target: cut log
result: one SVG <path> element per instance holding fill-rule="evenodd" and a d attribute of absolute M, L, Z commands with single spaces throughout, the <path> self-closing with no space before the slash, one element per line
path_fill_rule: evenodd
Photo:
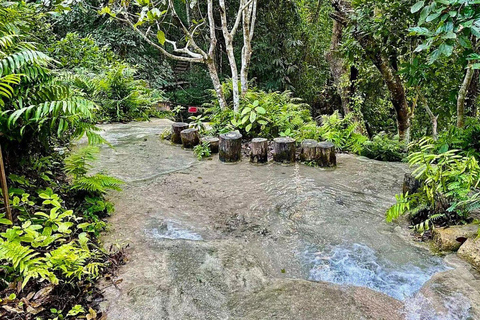
<path fill-rule="evenodd" d="M 274 161 L 278 162 L 287 163 L 291 163 L 295 162 L 296 140 L 292 138 L 288 137 L 280 137 L 274 139 Z"/>
<path fill-rule="evenodd" d="M 264 138 L 253 138 L 250 145 L 251 146 L 250 157 L 250 162 L 255 163 L 264 163 L 268 162 L 268 140 Z"/>
<path fill-rule="evenodd" d="M 208 142 L 210 147 L 210 150 L 212 154 L 220 152 L 219 151 L 219 138 L 215 137 L 203 137 L 202 140 L 202 142 Z"/>
<path fill-rule="evenodd" d="M 242 140 L 242 135 L 238 132 L 235 131 L 220 135 L 219 152 L 219 157 L 220 161 L 225 162 L 237 162 L 241 160 Z"/>
<path fill-rule="evenodd" d="M 317 161 L 319 156 L 318 153 L 318 149 L 319 143 L 315 140 L 307 139 L 302 142 L 301 146 L 301 150 L 300 159 L 303 161 L 311 162 L 312 161 Z"/>
<path fill-rule="evenodd" d="M 186 129 L 182 131 L 181 132 L 181 140 L 184 148 L 192 148 L 199 144 L 200 142 L 200 136 L 198 130 L 199 129 L 190 128 L 192 129 Z"/>
<path fill-rule="evenodd" d="M 318 158 L 317 162 L 320 167 L 332 167 L 336 166 L 336 159 L 335 146 L 333 143 L 329 142 L 322 142 L 318 144 L 317 150 L 317 154 Z"/>
<path fill-rule="evenodd" d="M 181 136 L 181 132 L 189 128 L 189 125 L 186 123 L 181 122 L 177 122 L 172 124 L 172 131 L 171 142 L 177 144 L 182 144 Z"/>

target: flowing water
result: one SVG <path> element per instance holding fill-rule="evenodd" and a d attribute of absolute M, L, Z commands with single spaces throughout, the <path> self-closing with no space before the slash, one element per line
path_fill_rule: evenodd
<path fill-rule="evenodd" d="M 104 306 L 111 319 L 435 319 L 449 320 L 479 319 L 479 283 L 477 274 L 454 256 L 445 258 L 433 256 L 426 248 L 413 243 L 406 228 L 384 223 L 384 211 L 395 202 L 394 194 L 400 191 L 403 177 L 407 169 L 404 164 L 380 162 L 350 155 L 339 155 L 337 169 L 321 169 L 298 165 L 286 166 L 274 164 L 253 165 L 245 161 L 233 165 L 221 164 L 215 156 L 212 160 L 197 161 L 192 152 L 160 141 L 157 135 L 171 124 L 163 119 L 150 122 L 102 126 L 104 136 L 113 147 L 103 147 L 95 169 L 123 179 L 126 183 L 123 191 L 110 195 L 116 206 L 116 212 L 110 219 L 111 229 L 105 236 L 105 244 L 130 245 L 129 263 L 120 270 L 123 283 L 117 286 L 104 283 L 107 300 Z"/>

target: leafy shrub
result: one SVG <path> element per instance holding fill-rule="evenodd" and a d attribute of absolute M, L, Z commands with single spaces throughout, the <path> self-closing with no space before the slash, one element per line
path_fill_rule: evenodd
<path fill-rule="evenodd" d="M 214 133 L 221 133 L 237 129 L 246 137 L 257 137 L 259 136 L 271 139 L 280 136 L 280 134 L 289 131 L 295 136 L 304 124 L 312 121 L 308 104 L 304 104 L 298 99 L 292 97 L 292 93 L 288 91 L 282 93 L 274 92 L 269 93 L 262 91 L 257 91 L 252 89 L 247 92 L 245 96 L 241 101 L 239 113 L 237 114 L 230 110 L 220 110 L 218 106 L 213 102 L 214 106 L 206 111 L 211 114 L 210 118 Z M 224 85 L 225 88 L 229 89 L 228 85 Z"/>
<path fill-rule="evenodd" d="M 91 123 L 94 104 L 90 101 L 80 96 L 59 80 L 48 66 L 54 61 L 45 54 L 37 49 L 33 42 L 25 41 L 25 23 L 17 16 L 18 20 L 10 21 L 12 9 L 0 7 L 0 130 L 4 134 L 0 139 L 6 153 L 7 162 L 12 164 L 25 155 L 45 155 L 52 151 L 52 146 L 56 143 L 64 144 L 75 138 L 81 137 L 86 133 L 91 142 L 100 141 L 99 136 L 95 134 L 96 127 Z"/>
<path fill-rule="evenodd" d="M 455 126 L 450 126 L 448 130 L 439 135 L 438 139 L 435 143 L 437 152 L 443 152 L 454 149 L 458 150 L 465 155 L 473 155 L 480 159 L 480 121 L 475 118 L 467 118 L 465 126 L 462 129 Z"/>
<path fill-rule="evenodd" d="M 369 158 L 384 161 L 399 161 L 403 160 L 406 156 L 406 148 L 405 144 L 399 141 L 398 137 L 390 139 L 386 133 L 380 133 L 374 137 L 371 141 L 366 141 L 363 145 L 360 154 Z"/>
<path fill-rule="evenodd" d="M 42 279 L 57 285 L 60 281 L 69 281 L 73 278 L 80 280 L 94 280 L 99 274 L 99 269 L 105 266 L 98 260 L 102 254 L 96 247 L 91 245 L 87 234 L 78 229 L 77 223 L 81 218 L 75 217 L 72 210 L 65 209 L 59 196 L 49 189 L 39 193 L 41 204 L 37 204 L 29 200 L 29 196 L 24 194 L 21 198 L 14 197 L 12 203 L 14 208 L 20 205 L 30 208 L 18 217 L 21 225 L 8 228 L 0 235 L 0 259 L 4 264 L 4 280 L 13 281 L 18 277 L 22 277 L 22 287 L 26 286 L 30 279 Z M 32 217 L 31 212 L 35 212 Z"/>
<path fill-rule="evenodd" d="M 196 146 L 195 146 L 193 151 L 195 155 L 196 155 L 198 160 L 201 160 L 202 158 L 209 157 L 211 156 L 210 145 L 210 143 L 206 141 L 202 143 Z"/>
<path fill-rule="evenodd" d="M 356 132 L 358 124 L 353 119 L 353 114 L 350 114 L 343 118 L 337 111 L 332 116 L 322 116 L 322 124 L 318 132 L 321 138 L 334 143 L 336 147 L 344 151 L 349 151 L 357 154 L 361 152 L 363 145 L 368 139 L 368 138 Z"/>
<path fill-rule="evenodd" d="M 450 150 L 443 152 L 437 152 L 437 147 L 432 139 L 425 138 L 413 146 L 420 150 L 409 154 L 408 159 L 409 165 L 416 168 L 412 175 L 422 183 L 422 187 L 417 193 L 397 197 L 397 204 L 387 211 L 387 220 L 390 221 L 397 218 L 401 215 L 409 214 L 412 219 L 421 212 L 427 213 L 423 220 L 415 224 L 415 229 L 421 231 L 434 227 L 434 223 L 457 223 L 467 221 L 469 214 L 473 208 L 478 207 L 478 198 L 473 201 L 470 196 L 477 188 L 480 181 L 480 167 L 475 157 L 471 156 L 463 156 L 459 150 Z"/>
<path fill-rule="evenodd" d="M 67 76 L 68 82 L 84 94 L 83 95 L 94 101 L 99 107 L 96 113 L 96 118 L 101 121 L 130 121 L 136 119 L 147 119 L 154 111 L 154 105 L 162 100 L 161 92 L 150 88 L 146 82 L 141 80 L 137 80 L 133 77 L 137 71 L 126 64 L 119 63 L 108 67 L 102 74 L 97 74 L 85 72 Z"/>
<path fill-rule="evenodd" d="M 118 60 L 113 52 L 107 46 L 100 48 L 91 35 L 83 38 L 78 33 L 67 33 L 64 38 L 52 44 L 49 49 L 48 49 L 54 59 L 59 62 L 59 68 L 66 69 L 75 69 L 84 68 L 89 70 L 102 71 L 102 69 Z"/>

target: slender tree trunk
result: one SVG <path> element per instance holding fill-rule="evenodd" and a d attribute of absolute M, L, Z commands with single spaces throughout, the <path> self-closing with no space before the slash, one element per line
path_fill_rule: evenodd
<path fill-rule="evenodd" d="M 476 117 L 477 115 L 477 100 L 480 88 L 479 87 L 479 79 L 480 71 L 478 70 L 474 70 L 474 72 L 473 77 L 468 90 L 466 101 L 467 114 L 471 117 Z"/>
<path fill-rule="evenodd" d="M 248 89 L 248 75 L 249 69 L 252 53 L 252 47 L 251 43 L 253 38 L 255 26 L 256 19 L 257 5 L 257 0 L 253 0 L 251 4 L 244 10 L 242 14 L 243 28 L 243 36 L 244 44 L 242 49 L 241 70 L 240 76 L 241 84 L 241 93 L 242 97 L 245 95 Z"/>
<path fill-rule="evenodd" d="M 234 111 L 237 112 L 239 111 L 240 102 L 239 81 L 238 70 L 235 58 L 233 44 L 233 39 L 227 39 L 227 35 L 225 35 L 226 39 L 226 49 L 230 67 L 231 71 L 232 87 L 233 99 Z"/>
<path fill-rule="evenodd" d="M 391 101 L 396 112 L 398 132 L 401 141 L 407 139 L 410 126 L 410 115 L 404 86 L 402 81 L 395 69 L 393 69 L 388 60 L 382 53 L 377 53 L 375 56 L 374 63 L 381 73 L 383 77 L 391 96 Z"/>
<path fill-rule="evenodd" d="M 426 99 L 423 94 L 419 93 L 420 98 L 424 107 L 426 111 L 429 116 L 432 123 L 432 136 L 435 141 L 438 139 L 438 115 L 434 115 L 434 114 L 430 108 Z"/>
<path fill-rule="evenodd" d="M 329 64 L 331 73 L 333 77 L 334 83 L 341 100 L 342 108 L 344 115 L 350 113 L 350 93 L 349 87 L 345 84 L 346 80 L 350 78 L 347 74 L 348 72 L 346 64 L 342 57 L 340 56 L 339 51 L 340 46 L 342 38 L 344 26 L 340 23 L 334 20 L 333 25 L 332 35 L 330 49 L 326 56 L 326 58 Z"/>
<path fill-rule="evenodd" d="M 221 109 L 226 109 L 227 105 L 220 80 L 218 74 L 214 59 L 210 59 L 207 63 L 208 70 L 210 75 L 213 86 L 216 93 L 219 104 Z"/>
<path fill-rule="evenodd" d="M 471 64 L 469 64 L 466 69 L 465 76 L 459 91 L 457 99 L 457 127 L 460 128 L 464 127 L 465 123 L 465 102 L 469 87 L 473 78 L 474 72 L 473 68 L 472 68 Z"/>
<path fill-rule="evenodd" d="M 239 81 L 238 68 L 236 62 L 234 51 L 233 42 L 235 34 L 235 29 L 233 29 L 231 33 L 228 29 L 227 12 L 225 2 L 224 0 L 219 0 L 220 10 L 221 23 L 221 27 L 225 41 L 225 47 L 229 64 L 231 71 L 232 86 L 233 100 L 234 111 L 237 112 L 239 111 L 240 103 Z M 244 0 L 240 0 L 240 9 L 243 5 Z"/>

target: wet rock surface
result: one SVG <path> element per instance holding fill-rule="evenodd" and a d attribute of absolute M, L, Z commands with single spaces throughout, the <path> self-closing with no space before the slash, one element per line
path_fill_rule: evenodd
<path fill-rule="evenodd" d="M 461 246 L 458 252 L 458 256 L 460 257 L 471 264 L 474 268 L 480 271 L 480 240 L 474 239 L 475 238 L 470 238 Z"/>
<path fill-rule="evenodd" d="M 439 250 L 444 251 L 457 251 L 464 242 L 469 238 L 476 237 L 478 230 L 478 225 L 469 224 L 469 225 L 454 226 L 443 228 L 435 228 L 433 231 L 433 239 L 436 246 Z"/>
<path fill-rule="evenodd" d="M 400 192 L 406 167 L 398 163 L 384 163 L 348 155 L 337 155 L 337 169 L 318 169 L 295 164 L 287 166 L 277 164 L 253 165 L 246 159 L 235 165 L 219 163 L 218 158 L 198 162 L 192 152 L 159 140 L 158 134 L 172 123 L 162 120 L 150 122 L 102 126 L 104 136 L 115 148 L 104 147 L 95 169 L 119 177 L 127 182 L 123 191 L 109 195 L 116 206 L 116 213 L 110 218 L 111 230 L 104 236 L 105 246 L 129 244 L 129 263 L 120 270 L 121 283 L 115 286 L 104 283 L 107 300 L 105 307 L 110 319 L 398 319 L 431 319 L 419 316 L 419 290 L 435 274 L 460 267 L 448 267 L 449 262 L 433 256 L 425 249 L 414 245 L 384 222 L 384 211 L 395 202 L 394 194 Z M 464 293 L 460 283 L 472 280 L 465 276 L 457 281 L 458 290 L 440 296 L 433 285 L 430 297 L 425 298 L 432 306 L 429 317 L 447 309 L 445 319 L 468 319 L 476 288 Z M 456 317 L 448 299 L 459 294 L 467 316 Z M 472 276 L 471 270 L 462 270 Z"/>

